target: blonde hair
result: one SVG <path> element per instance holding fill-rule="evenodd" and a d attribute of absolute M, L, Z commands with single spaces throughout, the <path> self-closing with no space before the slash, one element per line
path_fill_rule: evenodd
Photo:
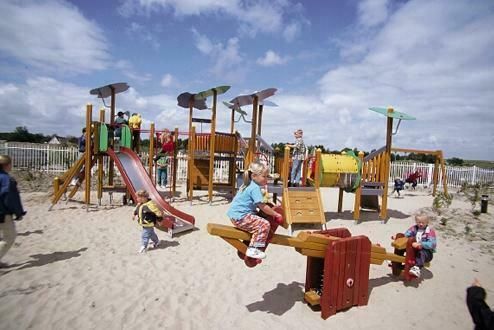
<path fill-rule="evenodd" d="M 421 219 L 426 223 L 429 224 L 431 220 L 431 216 L 425 212 L 424 211 L 420 211 L 415 214 L 415 221 L 420 218 Z"/>
<path fill-rule="evenodd" d="M 10 156 L 6 155 L 0 155 L 0 169 L 2 169 L 2 171 L 5 167 L 6 166 L 12 163 L 12 160 Z"/>
<path fill-rule="evenodd" d="M 149 194 L 146 190 L 140 189 L 142 190 L 138 190 L 136 193 L 137 196 L 140 197 L 144 197 L 148 199 L 149 199 Z"/>
<path fill-rule="evenodd" d="M 239 191 L 243 191 L 251 182 L 251 174 L 260 175 L 262 174 L 268 170 L 268 167 L 262 163 L 258 161 L 257 161 L 250 163 L 248 170 L 244 171 L 243 178 L 243 185 L 240 187 Z"/>

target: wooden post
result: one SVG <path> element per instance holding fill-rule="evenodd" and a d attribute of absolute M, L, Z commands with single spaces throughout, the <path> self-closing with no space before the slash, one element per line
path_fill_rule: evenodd
<path fill-rule="evenodd" d="M 288 186 L 289 170 L 289 166 L 290 148 L 287 146 L 285 146 L 284 153 L 283 164 L 281 176 L 282 176 L 283 185 L 283 189 L 287 188 Z"/>
<path fill-rule="evenodd" d="M 102 187 L 103 185 L 103 156 L 100 151 L 97 156 L 98 170 L 98 185 L 97 190 L 98 202 L 100 206 L 103 193 Z M 99 117 L 99 125 L 105 125 L 105 108 L 100 108 Z M 99 143 L 99 139 L 95 139 L 95 143 Z M 99 136 L 99 134 L 95 134 L 95 136 Z"/>
<path fill-rule="evenodd" d="M 231 115 L 230 130 L 230 134 L 233 134 L 234 132 L 234 118 L 235 110 L 233 109 L 231 109 Z"/>
<path fill-rule="evenodd" d="M 446 167 L 445 166 L 443 154 L 441 150 L 438 150 L 438 157 L 440 157 L 441 170 L 442 174 L 442 179 L 444 192 L 447 196 L 448 194 L 447 182 L 447 178 Z"/>
<path fill-rule="evenodd" d="M 380 218 L 384 221 L 387 217 L 387 204 L 388 190 L 389 180 L 390 162 L 390 158 L 392 143 L 393 117 L 387 117 L 387 121 L 386 144 L 386 149 L 384 157 L 384 183 L 381 208 L 380 213 Z M 394 108 L 388 108 L 388 113 L 394 112 Z"/>
<path fill-rule="evenodd" d="M 195 128 L 193 125 L 189 135 L 190 136 L 189 143 L 189 178 L 188 182 L 189 184 L 189 199 L 192 203 L 193 194 L 194 182 L 194 177 L 193 179 L 194 174 L 193 167 L 194 166 L 195 142 L 196 138 L 195 133 Z"/>
<path fill-rule="evenodd" d="M 262 117 L 263 113 L 263 104 L 260 104 L 259 107 L 258 123 L 257 126 L 257 135 L 261 136 Z"/>
<path fill-rule="evenodd" d="M 115 109 L 116 105 L 115 96 L 115 91 L 114 87 L 110 85 L 111 92 L 111 96 L 110 117 L 110 125 L 111 129 L 114 129 L 114 125 Z M 114 169 L 114 163 L 112 159 L 110 157 L 109 161 L 108 178 L 108 184 L 109 186 L 113 186 Z M 113 136 L 112 141 L 108 141 L 108 145 L 112 146 L 113 149 L 114 145 L 114 134 Z"/>
<path fill-rule="evenodd" d="M 359 150 L 358 156 L 362 165 L 362 174 L 361 172 L 362 178 L 361 182 L 359 185 L 355 193 L 354 209 L 354 213 L 353 216 L 354 220 L 359 220 L 360 218 L 360 206 L 361 202 L 362 184 L 364 181 L 364 175 L 366 175 L 364 165 L 364 152 L 360 151 Z"/>
<path fill-rule="evenodd" d="M 251 127 L 251 137 L 249 141 L 249 150 L 247 154 L 247 158 L 244 165 L 244 168 L 248 168 L 248 167 L 254 160 L 256 151 L 256 139 L 257 127 L 256 129 L 258 118 L 258 96 L 254 94 L 253 99 L 253 111 Z"/>
<path fill-rule="evenodd" d="M 177 126 L 174 131 L 174 151 L 173 155 L 172 172 L 172 178 L 173 182 L 172 191 L 173 192 L 172 196 L 175 196 L 176 191 L 177 171 L 178 161 L 177 157 L 178 141 L 179 131 Z"/>
<path fill-rule="evenodd" d="M 149 170 L 148 169 L 148 174 L 151 180 L 154 184 L 156 184 L 155 177 L 153 174 L 154 160 L 154 153 L 155 145 L 154 141 L 155 131 L 155 126 L 154 122 L 150 122 L 150 139 L 149 150 L 148 154 L 149 154 L 148 164 Z"/>
<path fill-rule="evenodd" d="M 316 155 L 314 171 L 315 188 L 318 189 L 320 188 L 321 181 L 321 177 L 320 172 L 322 170 L 321 167 L 321 149 L 318 148 L 316 151 Z"/>
<path fill-rule="evenodd" d="M 210 151 L 209 168 L 208 192 L 208 198 L 210 203 L 212 203 L 213 184 L 214 178 L 214 167 L 215 145 L 215 131 L 216 111 L 217 93 L 216 89 L 213 89 L 213 102 L 211 122 L 211 127 L 209 151 Z"/>
<path fill-rule="evenodd" d="M 91 168 L 92 148 L 91 133 L 92 111 L 92 104 L 87 104 L 86 109 L 86 130 L 85 161 L 85 196 L 86 210 L 89 211 L 90 198 L 91 188 Z"/>

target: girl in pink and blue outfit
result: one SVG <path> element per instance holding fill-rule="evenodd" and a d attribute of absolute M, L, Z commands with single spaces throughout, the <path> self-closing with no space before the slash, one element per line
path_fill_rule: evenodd
<path fill-rule="evenodd" d="M 424 214 L 415 215 L 416 224 L 408 229 L 405 233 L 405 237 L 415 237 L 416 241 L 412 243 L 412 247 L 416 250 L 416 264 L 411 268 L 409 272 L 416 277 L 420 277 L 420 269 L 423 268 L 424 264 L 432 260 L 437 244 L 436 234 L 434 230 L 429 224 L 429 216 Z"/>
<path fill-rule="evenodd" d="M 244 183 L 237 194 L 234 198 L 227 214 L 235 227 L 252 234 L 251 240 L 245 256 L 257 259 L 263 259 L 267 256 L 261 249 L 265 247 L 268 236 L 270 232 L 271 226 L 270 222 L 266 219 L 256 214 L 257 207 L 267 215 L 272 216 L 277 222 L 281 222 L 282 216 L 271 208 L 270 206 L 264 203 L 264 197 L 261 188 L 267 184 L 268 172 L 268 168 L 264 164 L 257 162 L 250 163 L 249 170 L 244 172 Z"/>

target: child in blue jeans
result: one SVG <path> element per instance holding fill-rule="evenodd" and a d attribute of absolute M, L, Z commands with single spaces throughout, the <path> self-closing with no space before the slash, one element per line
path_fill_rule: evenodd
<path fill-rule="evenodd" d="M 147 191 L 143 190 L 140 190 L 136 192 L 138 205 L 137 205 L 134 211 L 133 220 L 138 219 L 138 223 L 142 226 L 141 243 L 141 247 L 139 253 L 145 253 L 150 239 L 153 243 L 153 248 L 157 248 L 160 242 L 154 230 L 155 223 L 161 219 L 162 219 L 163 215 L 162 211 L 158 207 L 155 202 L 149 199 L 149 195 Z"/>
<path fill-rule="evenodd" d="M 275 220 L 281 222 L 282 215 L 273 210 L 270 206 L 264 203 L 264 197 L 261 188 L 267 184 L 268 172 L 268 168 L 264 164 L 254 161 L 244 173 L 244 183 L 235 197 L 227 213 L 235 227 L 247 232 L 252 233 L 250 244 L 246 252 L 247 257 L 258 259 L 264 259 L 267 255 L 259 248 L 264 248 L 270 231 L 271 225 L 268 220 L 257 215 L 255 210 L 258 208 L 269 216 L 273 216 Z"/>
<path fill-rule="evenodd" d="M 410 270 L 409 272 L 416 277 L 420 277 L 421 273 L 421 268 L 423 268 L 424 264 L 431 261 L 437 245 L 436 233 L 433 228 L 429 225 L 430 217 L 426 214 L 419 214 L 415 216 L 416 224 L 409 228 L 405 233 L 405 237 L 415 237 L 415 242 L 412 243 L 412 247 L 414 248 L 416 253 L 415 258 L 416 263 Z"/>

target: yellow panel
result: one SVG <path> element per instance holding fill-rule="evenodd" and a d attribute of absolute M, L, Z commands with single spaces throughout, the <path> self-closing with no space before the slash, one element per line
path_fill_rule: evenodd
<path fill-rule="evenodd" d="M 353 157 L 348 155 L 330 154 L 321 154 L 322 169 L 323 173 L 357 173 L 358 167 L 357 160 Z"/>

